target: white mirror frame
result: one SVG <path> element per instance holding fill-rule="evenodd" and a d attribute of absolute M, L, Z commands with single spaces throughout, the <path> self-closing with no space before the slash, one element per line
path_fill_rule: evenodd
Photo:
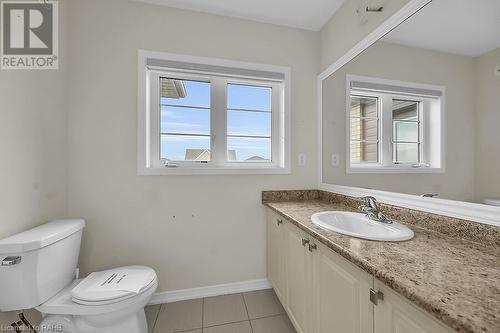
<path fill-rule="evenodd" d="M 322 115 L 323 101 L 323 96 L 322 91 L 323 85 L 323 81 L 391 31 L 432 1 L 433 0 L 411 0 L 403 7 L 357 44 L 343 56 L 317 76 L 318 122 L 318 157 L 319 161 L 318 166 L 318 189 L 326 191 L 351 196 L 375 196 L 380 202 L 393 205 L 427 212 L 476 222 L 496 226 L 500 226 L 500 207 L 490 206 L 481 204 L 437 198 L 430 198 L 407 194 L 331 184 L 323 183 Z"/>

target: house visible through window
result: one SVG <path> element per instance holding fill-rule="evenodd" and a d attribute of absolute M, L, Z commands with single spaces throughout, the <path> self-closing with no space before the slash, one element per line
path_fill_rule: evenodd
<path fill-rule="evenodd" d="M 348 114 L 349 122 L 349 139 L 348 150 L 349 162 L 347 170 L 351 172 L 362 172 L 379 170 L 392 171 L 417 169 L 423 172 L 442 169 L 442 141 L 441 134 L 444 90 L 438 87 L 413 84 L 368 78 L 367 81 L 361 81 L 360 77 L 348 77 L 350 88 L 348 92 L 349 102 Z"/>
<path fill-rule="evenodd" d="M 225 173 L 217 170 L 244 170 L 240 173 L 272 173 L 289 172 L 287 150 L 288 124 L 286 105 L 286 99 L 288 69 L 276 67 L 277 72 L 269 71 L 275 66 L 267 66 L 265 70 L 248 68 L 248 63 L 241 68 L 198 63 L 187 63 L 165 59 L 150 59 L 144 57 L 145 66 L 140 68 L 144 78 L 144 85 L 140 87 L 139 99 L 146 101 L 140 109 L 144 125 L 139 127 L 139 150 L 140 168 L 146 174 L 161 174 L 180 173 L 174 170 L 204 170 L 209 173 Z M 215 61 L 207 59 L 208 64 Z"/>

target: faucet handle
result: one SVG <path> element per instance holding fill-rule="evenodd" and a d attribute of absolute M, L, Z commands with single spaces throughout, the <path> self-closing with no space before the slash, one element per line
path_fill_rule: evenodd
<path fill-rule="evenodd" d="M 361 198 L 363 201 L 363 202 L 362 206 L 366 207 L 370 207 L 373 208 L 378 209 L 379 207 L 377 200 L 372 196 L 366 196 Z"/>
<path fill-rule="evenodd" d="M 367 214 L 368 217 L 373 220 L 378 222 L 390 224 L 394 222 L 393 221 L 385 216 L 382 212 L 381 213 L 380 207 L 377 201 L 374 197 L 370 196 L 366 196 L 361 198 L 363 201 L 359 208 L 363 213 Z"/>

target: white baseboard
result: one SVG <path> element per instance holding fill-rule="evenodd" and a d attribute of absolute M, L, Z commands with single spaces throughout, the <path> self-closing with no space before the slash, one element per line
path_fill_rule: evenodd
<path fill-rule="evenodd" d="M 266 289 L 273 288 L 267 278 L 255 280 L 238 282 L 202 287 L 187 289 L 155 293 L 148 304 L 152 305 L 168 303 L 185 300 L 196 299 L 206 297 L 228 294 L 245 292 Z"/>

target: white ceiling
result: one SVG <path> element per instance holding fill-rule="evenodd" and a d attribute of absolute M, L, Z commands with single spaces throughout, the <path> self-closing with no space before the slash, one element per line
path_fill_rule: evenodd
<path fill-rule="evenodd" d="M 500 47 L 500 0 L 433 0 L 432 2 L 389 34 L 384 40 L 399 44 L 456 54 L 475 57 Z"/>
<path fill-rule="evenodd" d="M 240 18 L 262 22 L 316 31 L 319 31 L 345 0 L 135 0 L 139 1 L 184 9 L 209 13 L 226 16 Z"/>

